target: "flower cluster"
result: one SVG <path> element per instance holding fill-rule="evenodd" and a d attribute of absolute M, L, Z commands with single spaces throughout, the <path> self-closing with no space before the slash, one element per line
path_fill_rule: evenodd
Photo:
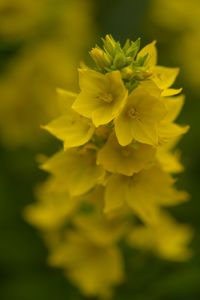
<path fill-rule="evenodd" d="M 64 149 L 45 161 L 41 167 L 50 174 L 46 182 L 41 185 L 37 192 L 38 202 L 27 208 L 25 217 L 41 230 L 50 250 L 49 261 L 52 265 L 64 269 L 66 276 L 76 284 L 84 294 L 91 296 L 109 297 L 112 293 L 112 288 L 124 280 L 125 276 L 123 257 L 120 246 L 123 242 L 130 247 L 149 250 L 166 259 L 182 261 L 190 257 L 191 253 L 187 246 L 191 239 L 192 233 L 188 226 L 178 224 L 167 212 L 164 208 L 182 203 L 188 199 L 187 193 L 176 189 L 174 175 L 183 170 L 178 153 L 174 148 L 180 137 L 188 131 L 188 126 L 180 126 L 174 122 L 184 104 L 184 96 L 179 94 L 182 90 L 171 88 L 179 69 L 157 66 L 157 53 L 154 41 L 139 51 L 141 41 L 132 42 L 128 40 L 123 47 L 108 34 L 103 41 L 103 48 L 97 46 L 91 50 L 90 54 L 95 63 L 93 69 L 84 65 L 79 70 L 79 79 L 80 93 L 76 94 L 62 89 L 58 89 L 58 101 L 63 112 L 61 116 L 43 127 L 64 142 Z"/>

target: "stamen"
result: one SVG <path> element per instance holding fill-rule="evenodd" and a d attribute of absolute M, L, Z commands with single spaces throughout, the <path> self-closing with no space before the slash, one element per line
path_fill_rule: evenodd
<path fill-rule="evenodd" d="M 105 93 L 98 96 L 99 99 L 105 101 L 103 102 L 109 103 L 113 102 L 113 95 L 110 93 Z"/>
<path fill-rule="evenodd" d="M 128 111 L 127 112 L 128 116 L 133 119 L 138 119 L 139 117 L 139 112 L 133 107 L 129 107 Z"/>

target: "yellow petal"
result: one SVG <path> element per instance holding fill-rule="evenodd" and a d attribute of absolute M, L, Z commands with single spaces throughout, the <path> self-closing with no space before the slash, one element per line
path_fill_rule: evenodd
<path fill-rule="evenodd" d="M 170 123 L 166 124 L 160 124 L 160 126 L 158 128 L 159 141 L 162 145 L 162 143 L 167 142 L 176 137 L 184 134 L 189 130 L 189 126 L 181 126 L 174 123 Z"/>
<path fill-rule="evenodd" d="M 181 96 L 174 97 L 164 98 L 164 102 L 167 108 L 167 113 L 163 120 L 162 119 L 162 123 L 165 122 L 173 122 L 178 116 L 184 104 L 185 96 L 183 95 L 179 95 Z"/>
<path fill-rule="evenodd" d="M 115 132 L 120 145 L 125 146 L 131 143 L 133 139 L 131 131 L 131 124 L 125 113 L 123 113 L 119 115 L 115 121 Z"/>
<path fill-rule="evenodd" d="M 65 90 L 58 88 L 57 91 L 57 97 L 60 109 L 61 114 L 65 114 L 71 107 L 73 103 L 78 95 L 78 94 Z"/>
<path fill-rule="evenodd" d="M 149 145 L 156 146 L 158 145 L 158 133 L 157 128 L 154 123 L 145 121 L 147 122 L 144 123 L 139 121 L 134 121 L 136 122 L 132 122 L 131 130 L 132 136 L 135 140 L 141 142 L 141 143 L 145 143 Z"/>
<path fill-rule="evenodd" d="M 93 93 L 93 92 L 96 93 L 96 91 L 100 91 L 104 89 L 105 89 L 106 81 L 106 76 L 101 73 L 88 68 L 86 70 L 86 68 L 84 69 L 79 69 L 79 84 L 81 91 L 83 91 Z"/>
<path fill-rule="evenodd" d="M 155 44 L 156 46 L 156 41 L 154 41 L 150 43 L 143 48 L 141 50 L 138 54 L 138 57 L 143 57 L 148 54 L 147 60 L 146 61 L 146 65 L 150 68 L 154 67 L 156 65 L 157 61 L 157 50 Z"/>
<path fill-rule="evenodd" d="M 177 68 L 170 68 L 159 66 L 157 66 L 153 69 L 153 73 L 152 78 L 154 82 L 155 82 L 160 89 L 164 89 L 163 90 L 168 88 L 174 83 L 177 76 L 179 72 L 179 69 Z"/>
<path fill-rule="evenodd" d="M 89 141 L 93 134 L 95 128 L 94 127 L 92 123 L 88 119 L 80 117 L 76 112 L 70 111 L 69 111 L 67 115 L 62 116 L 54 120 L 50 123 L 43 127 L 44 128 L 52 134 L 64 142 L 64 145 L 65 149 L 67 148 L 79 146 L 84 144 Z"/>
<path fill-rule="evenodd" d="M 155 186 L 149 186 L 153 183 L 149 182 L 152 178 L 148 178 L 148 174 L 146 177 L 146 173 L 137 174 L 132 176 L 132 178 L 128 178 L 126 179 L 125 190 L 125 197 L 127 205 L 133 210 L 134 214 L 138 217 L 144 222 L 148 224 L 151 223 L 149 224 L 155 223 L 157 219 L 159 203 L 156 202 L 156 194 L 157 192 Z"/>
<path fill-rule="evenodd" d="M 81 115 L 83 116 L 91 119 L 92 117 L 93 112 L 97 110 L 103 106 L 103 104 L 99 97 L 92 94 L 88 94 L 87 92 L 83 91 L 77 96 L 77 97 L 72 107 L 73 109 Z"/>
<path fill-rule="evenodd" d="M 162 167 L 164 171 L 172 173 L 178 173 L 183 171 L 184 169 L 183 165 L 180 163 L 179 158 L 179 153 L 175 152 L 176 153 L 173 153 L 164 149 L 161 149 L 157 151 L 157 158 Z"/>
<path fill-rule="evenodd" d="M 97 127 L 101 125 L 106 124 L 113 120 L 116 115 L 117 114 L 113 111 L 113 107 L 109 105 L 108 104 L 106 108 L 105 105 L 100 105 L 92 114 L 92 120 L 95 126 Z"/>
<path fill-rule="evenodd" d="M 173 96 L 178 94 L 181 93 L 182 89 L 183 88 L 176 89 L 172 89 L 171 88 L 164 90 L 161 94 L 162 98 L 163 97 Z"/>
<path fill-rule="evenodd" d="M 146 79 L 148 80 L 141 81 L 139 86 L 141 89 L 141 90 L 146 92 L 152 96 L 155 96 L 153 97 L 159 98 L 161 95 L 161 89 L 159 88 L 158 87 L 153 80 L 150 79 Z"/>

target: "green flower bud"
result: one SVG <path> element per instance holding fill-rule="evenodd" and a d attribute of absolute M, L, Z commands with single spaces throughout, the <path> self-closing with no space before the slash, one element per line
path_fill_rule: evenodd
<path fill-rule="evenodd" d="M 93 48 L 90 52 L 90 55 L 96 64 L 99 68 L 106 68 L 110 66 L 112 62 L 111 58 L 101 49 L 97 47 Z"/>

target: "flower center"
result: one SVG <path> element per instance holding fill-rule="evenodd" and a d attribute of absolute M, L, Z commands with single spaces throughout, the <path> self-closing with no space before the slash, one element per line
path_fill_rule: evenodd
<path fill-rule="evenodd" d="M 98 98 L 102 100 L 107 103 L 109 103 L 113 102 L 113 95 L 110 93 L 104 93 L 102 94 L 98 97 Z"/>
<path fill-rule="evenodd" d="M 133 119 L 138 119 L 139 117 L 139 113 L 134 107 L 130 107 L 127 112 L 128 116 Z"/>

